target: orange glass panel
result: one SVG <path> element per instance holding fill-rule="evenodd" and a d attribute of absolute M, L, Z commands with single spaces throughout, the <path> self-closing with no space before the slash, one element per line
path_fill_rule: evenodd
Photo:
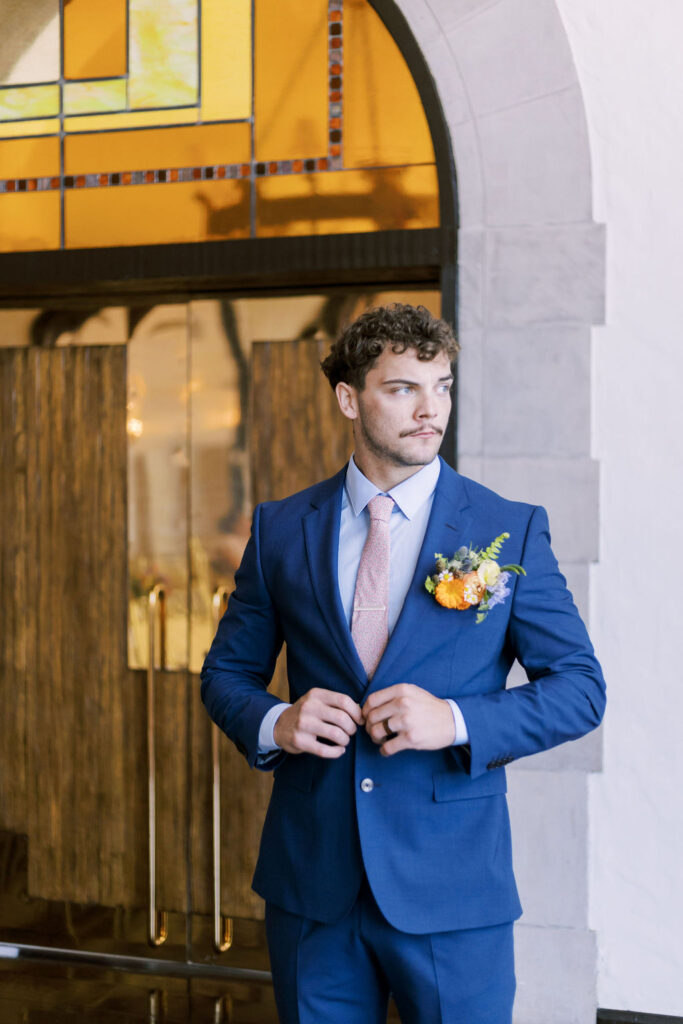
<path fill-rule="evenodd" d="M 196 108 L 186 109 L 162 110 L 91 115 L 76 117 L 68 117 L 64 119 L 64 127 L 66 132 L 111 131 L 118 129 L 163 126 L 195 123 L 198 119 L 198 112 Z"/>
<path fill-rule="evenodd" d="M 64 6 L 64 76 L 68 79 L 102 78 L 125 75 L 127 71 L 126 0 L 70 0 Z"/>
<path fill-rule="evenodd" d="M 328 70 L 327 63 L 327 3 L 322 0 L 257 0 L 255 19 L 255 151 L 257 160 L 265 161 L 326 155 L 327 151 Z"/>
<path fill-rule="evenodd" d="M 51 118 L 49 119 L 38 119 L 27 121 L 21 121 L 2 123 L 0 125 L 0 138 L 9 138 L 26 137 L 58 133 L 60 129 L 60 122 L 58 118 Z"/>
<path fill-rule="evenodd" d="M 247 118 L 251 116 L 252 86 L 251 0 L 202 0 L 201 41 L 202 120 L 226 120 Z"/>
<path fill-rule="evenodd" d="M 381 230 L 437 227 L 439 221 L 437 176 L 435 166 L 424 166 L 347 171 L 271 177 L 257 180 L 257 205 L 256 210 L 257 236 L 264 237 L 288 235 L 365 232 Z"/>
<path fill-rule="evenodd" d="M 155 168 L 207 166 L 218 164 L 247 162 L 250 157 L 250 125 L 246 123 L 222 124 L 85 135 L 71 135 L 65 139 L 65 168 L 67 174 L 81 174 Z"/>
<path fill-rule="evenodd" d="M 69 190 L 65 196 L 66 247 L 70 248 L 191 242 L 248 237 L 250 227 L 249 180 L 223 180 L 168 184 Z"/>
<path fill-rule="evenodd" d="M 0 143 L 0 179 L 43 177 L 59 174 L 60 164 L 59 139 L 55 137 L 29 139 L 13 139 Z"/>
<path fill-rule="evenodd" d="M 378 166 L 434 162 L 434 154 L 428 125 L 418 92 L 410 72 L 395 42 L 367 0 L 344 0 L 344 76 L 343 83 L 344 121 L 343 151 L 345 167 Z"/>
<path fill-rule="evenodd" d="M 0 251 L 4 252 L 55 249 L 60 246 L 60 196 L 58 192 L 44 192 L 40 193 L 4 195 L 0 197 Z"/>

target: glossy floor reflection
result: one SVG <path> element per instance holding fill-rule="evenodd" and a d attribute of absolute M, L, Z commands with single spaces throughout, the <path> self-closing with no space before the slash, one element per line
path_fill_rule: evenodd
<path fill-rule="evenodd" d="M 279 1024 L 270 984 L 252 982 L 156 977 L 45 962 L 23 963 L 0 959 L 0 1024 L 142 1024 Z M 392 1009 L 387 1024 L 400 1024 L 397 1015 Z"/>

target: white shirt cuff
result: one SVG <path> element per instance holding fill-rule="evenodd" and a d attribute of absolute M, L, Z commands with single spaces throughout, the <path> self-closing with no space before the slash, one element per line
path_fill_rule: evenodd
<path fill-rule="evenodd" d="M 259 729 L 258 740 L 258 748 L 257 752 L 258 756 L 263 756 L 280 749 L 274 739 L 274 728 L 277 721 L 280 716 L 291 704 L 283 702 L 270 708 L 263 718 Z"/>
<path fill-rule="evenodd" d="M 452 745 L 463 745 L 469 743 L 469 737 L 467 728 L 464 717 L 457 703 L 451 699 L 447 699 L 452 711 L 455 727 L 455 738 Z"/>

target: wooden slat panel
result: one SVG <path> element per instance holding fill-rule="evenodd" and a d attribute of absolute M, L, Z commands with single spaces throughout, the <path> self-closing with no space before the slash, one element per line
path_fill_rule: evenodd
<path fill-rule="evenodd" d="M 26 615 L 28 566 L 25 379 L 27 358 L 25 349 L 0 349 L 0 623 L 0 707 L 0 827 L 19 832 L 26 832 L 27 751 L 26 746 L 26 679 L 32 668 L 33 647 Z"/>
<path fill-rule="evenodd" d="M 335 396 L 320 368 L 320 362 L 326 354 L 326 343 L 299 339 L 289 343 L 256 342 L 252 349 L 252 385 L 250 455 L 254 503 L 281 498 L 332 475 L 343 465 L 352 449 L 352 436 L 349 424 L 340 413 Z"/>
<path fill-rule="evenodd" d="M 326 344 L 312 340 L 290 342 L 256 342 L 252 348 L 249 444 L 252 494 L 255 502 L 283 497 L 335 473 L 344 463 L 352 449 L 352 436 L 348 423 L 339 412 L 335 396 L 319 368 Z M 261 830 L 272 786 L 272 775 L 251 770 L 224 735 L 220 744 L 222 807 L 222 911 L 235 917 L 263 918 L 263 902 L 250 890 Z M 204 913 L 210 912 L 212 870 L 210 836 L 206 840 L 205 822 L 211 822 L 210 751 L 209 723 L 195 698 L 192 729 L 193 799 L 197 800 L 192 812 L 193 894 L 196 908 Z M 279 659 L 271 689 L 281 697 L 288 697 L 284 651 Z"/>
<path fill-rule="evenodd" d="M 122 706 L 126 676 L 125 647 L 126 567 L 125 536 L 125 349 L 121 347 L 27 350 L 25 381 L 27 437 L 27 543 L 31 556 L 28 566 L 24 619 L 36 661 L 27 683 L 28 785 L 26 795 L 29 842 L 29 891 L 32 896 L 100 903 L 122 902 L 128 839 L 121 797 L 125 745 Z"/>

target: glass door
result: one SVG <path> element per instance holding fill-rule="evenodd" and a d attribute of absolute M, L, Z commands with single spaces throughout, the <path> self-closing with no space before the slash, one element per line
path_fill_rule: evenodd
<path fill-rule="evenodd" d="M 270 785 L 269 775 L 250 771 L 227 739 L 212 726 L 199 700 L 199 672 L 246 545 L 254 503 L 284 496 L 336 472 L 350 453 L 351 438 L 319 363 L 342 325 L 369 306 L 393 301 L 422 302 L 439 315 L 438 291 L 354 291 L 275 297 L 225 298 L 95 309 L 0 311 L 0 506 L 3 577 L 0 695 L 8 711 L 0 726 L 0 951 L 33 946 L 194 965 L 268 971 L 261 902 L 250 886 Z M 287 694 L 282 658 L 272 686 Z"/>

